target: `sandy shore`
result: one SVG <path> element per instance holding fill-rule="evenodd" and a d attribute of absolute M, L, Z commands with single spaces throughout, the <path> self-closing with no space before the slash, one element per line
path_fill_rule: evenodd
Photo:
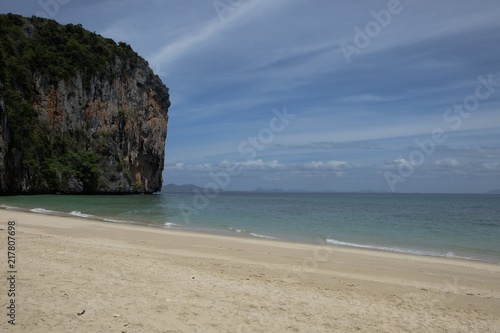
<path fill-rule="evenodd" d="M 2 306 L 1 331 L 16 332 L 232 332 L 500 332 L 500 265 L 443 258 L 425 257 L 327 246 L 321 243 L 310 245 L 266 240 L 218 236 L 78 219 L 0 210 L 0 269 L 2 280 L 0 302 Z M 7 227 L 8 220 L 16 220 L 16 327 L 8 324 Z"/>

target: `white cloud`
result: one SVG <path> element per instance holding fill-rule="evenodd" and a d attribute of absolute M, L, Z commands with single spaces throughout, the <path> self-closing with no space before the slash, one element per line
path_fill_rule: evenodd
<path fill-rule="evenodd" d="M 184 170 L 184 163 L 177 161 L 167 161 L 165 164 L 165 168 L 167 169 L 174 170 Z"/>
<path fill-rule="evenodd" d="M 191 172 L 202 173 L 209 173 L 213 171 L 234 169 L 240 172 L 255 170 L 276 170 L 285 169 L 287 166 L 276 160 L 265 161 L 261 159 L 256 160 L 249 160 L 241 162 L 237 162 L 226 160 L 221 161 L 215 164 L 211 163 L 187 164 L 177 161 L 173 161 L 166 163 L 166 168 L 170 170 L 174 170 Z"/>
<path fill-rule="evenodd" d="M 265 161 L 264 161 L 260 159 L 256 160 L 250 160 L 243 162 L 237 163 L 238 166 L 243 170 L 248 169 L 259 170 L 283 169 L 285 166 L 277 160 Z"/>
<path fill-rule="evenodd" d="M 442 167 L 455 167 L 459 166 L 460 163 L 455 159 L 453 158 L 449 158 L 440 160 L 434 162 L 435 165 Z"/>
<path fill-rule="evenodd" d="M 333 160 L 331 161 L 314 161 L 310 162 L 297 166 L 297 169 L 302 171 L 323 172 L 335 172 L 344 171 L 353 167 L 354 166 L 344 161 L 337 161 Z"/>
<path fill-rule="evenodd" d="M 407 166 L 409 163 L 410 162 L 403 158 L 397 158 L 397 159 L 386 161 L 381 164 L 381 165 L 377 167 L 382 170 L 389 170 L 396 171 L 401 167 Z"/>

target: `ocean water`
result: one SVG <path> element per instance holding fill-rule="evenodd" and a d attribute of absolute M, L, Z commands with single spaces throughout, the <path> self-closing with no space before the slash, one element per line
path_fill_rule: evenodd
<path fill-rule="evenodd" d="M 432 194 L 278 193 L 229 193 L 223 192 L 210 198 L 192 193 L 166 193 L 151 195 L 105 196 L 71 196 L 57 195 L 0 197 L 0 209 L 21 209 L 43 214 L 69 215 L 121 223 L 137 223 L 166 228 L 188 229 L 197 231 L 313 243 L 317 243 L 437 256 L 456 257 L 500 263 L 500 195 Z"/>

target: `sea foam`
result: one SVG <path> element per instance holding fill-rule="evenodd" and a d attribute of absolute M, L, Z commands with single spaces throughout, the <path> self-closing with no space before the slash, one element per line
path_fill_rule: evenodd
<path fill-rule="evenodd" d="M 69 213 L 69 214 L 73 216 L 85 218 L 89 218 L 93 217 L 93 215 L 87 214 L 85 214 L 79 211 L 73 211 Z"/>
<path fill-rule="evenodd" d="M 250 233 L 251 236 L 260 238 L 271 239 L 277 239 L 276 237 L 264 235 L 254 233 Z"/>
<path fill-rule="evenodd" d="M 447 254 L 430 251 L 415 250 L 396 247 L 376 246 L 372 245 L 360 244 L 348 242 L 339 241 L 334 239 L 326 239 L 326 242 L 333 245 L 352 247 L 359 248 L 377 250 L 404 253 L 411 254 L 423 255 L 436 256 L 443 257 Z"/>
<path fill-rule="evenodd" d="M 58 212 L 52 210 L 48 210 L 41 208 L 33 208 L 35 209 L 31 209 L 30 211 L 35 213 L 46 214 L 57 214 Z"/>

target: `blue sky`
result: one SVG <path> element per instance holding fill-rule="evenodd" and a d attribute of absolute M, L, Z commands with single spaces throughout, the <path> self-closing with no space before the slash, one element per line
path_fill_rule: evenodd
<path fill-rule="evenodd" d="M 265 188 L 348 191 L 373 190 L 408 192 L 482 192 L 500 188 L 500 2 L 493 0 L 464 1 L 394 0 L 387 1 L 279 0 L 186 0 L 116 1 L 44 0 L 27 2 L 1 1 L 0 11 L 27 15 L 43 15 L 64 23 L 77 23 L 108 38 L 127 42 L 148 61 L 153 69 L 170 89 L 172 102 L 167 141 L 164 183 L 193 183 L 201 186 L 217 184 L 227 190 Z"/>

